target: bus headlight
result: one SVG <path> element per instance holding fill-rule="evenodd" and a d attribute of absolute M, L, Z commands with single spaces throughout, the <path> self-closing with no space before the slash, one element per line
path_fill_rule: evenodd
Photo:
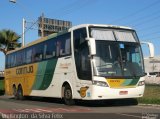
<path fill-rule="evenodd" d="M 140 81 L 138 84 L 138 86 L 142 86 L 145 85 L 145 81 Z"/>
<path fill-rule="evenodd" d="M 106 82 L 100 81 L 93 81 L 93 85 L 101 86 L 106 87 L 108 87 L 108 84 Z"/>

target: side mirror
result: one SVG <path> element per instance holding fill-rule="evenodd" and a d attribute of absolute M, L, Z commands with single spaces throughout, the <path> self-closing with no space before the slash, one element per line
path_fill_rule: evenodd
<path fill-rule="evenodd" d="M 86 38 L 86 39 L 88 42 L 89 49 L 90 51 L 90 55 L 95 55 L 96 53 L 96 47 L 95 38 Z"/>
<path fill-rule="evenodd" d="M 150 52 L 150 58 L 154 58 L 154 47 L 153 43 L 147 42 L 141 42 L 141 44 L 147 44 Z"/>

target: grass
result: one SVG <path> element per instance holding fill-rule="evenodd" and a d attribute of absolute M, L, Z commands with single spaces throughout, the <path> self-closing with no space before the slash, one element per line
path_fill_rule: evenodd
<path fill-rule="evenodd" d="M 3 95 L 4 93 L 4 80 L 0 80 L 0 95 Z"/>
<path fill-rule="evenodd" d="M 0 90 L 4 90 L 4 80 L 0 80 Z"/>
<path fill-rule="evenodd" d="M 140 103 L 147 104 L 160 104 L 160 84 L 159 86 L 157 85 L 146 85 L 145 92 L 144 91 L 144 96 L 142 98 L 138 98 L 138 102 Z"/>

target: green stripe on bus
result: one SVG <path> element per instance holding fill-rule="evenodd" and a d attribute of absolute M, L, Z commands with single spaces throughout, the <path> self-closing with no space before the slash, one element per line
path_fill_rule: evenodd
<path fill-rule="evenodd" d="M 44 90 L 48 88 L 52 80 L 55 69 L 57 63 L 57 59 L 50 59 L 52 60 L 42 62 L 38 64 L 38 68 L 35 82 L 33 88 L 33 90 Z"/>
<path fill-rule="evenodd" d="M 48 88 L 53 78 L 53 76 L 57 62 L 57 59 L 51 59 L 53 60 L 49 60 L 47 63 L 47 64 L 44 77 L 43 81 L 40 88 L 38 89 L 40 90 L 44 90 Z"/>
<path fill-rule="evenodd" d="M 125 79 L 124 84 L 123 82 L 121 86 L 127 86 L 131 83 L 133 79 Z"/>
<path fill-rule="evenodd" d="M 130 82 L 129 86 L 133 85 L 136 85 L 138 83 L 139 79 L 133 79 L 131 83 Z"/>
<path fill-rule="evenodd" d="M 45 73 L 47 61 L 46 61 L 39 63 L 37 68 L 39 69 L 37 69 L 36 78 L 34 84 L 32 88 L 34 90 L 38 90 L 40 87 L 43 81 Z"/>

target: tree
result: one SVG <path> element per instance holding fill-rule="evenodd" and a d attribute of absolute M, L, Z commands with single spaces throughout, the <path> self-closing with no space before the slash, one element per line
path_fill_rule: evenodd
<path fill-rule="evenodd" d="M 6 55 L 7 52 L 11 50 L 15 50 L 13 49 L 17 48 L 21 46 L 21 42 L 20 44 L 18 38 L 19 40 L 20 36 L 18 34 L 11 30 L 9 30 L 3 29 L 5 30 L 1 30 L 0 33 L 0 51 L 4 53 Z"/>

